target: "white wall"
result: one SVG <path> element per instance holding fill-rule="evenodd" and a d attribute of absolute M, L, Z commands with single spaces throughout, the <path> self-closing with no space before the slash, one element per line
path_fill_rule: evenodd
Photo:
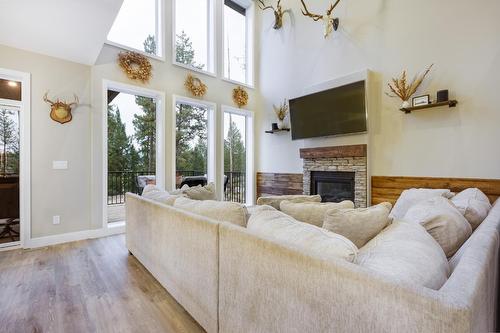
<path fill-rule="evenodd" d="M 496 144 L 500 141 L 498 99 L 498 89 L 500 81 L 500 22 L 497 15 L 500 11 L 500 1 L 484 0 L 480 3 L 467 1 L 356 0 L 341 2 L 337 10 L 341 28 L 326 41 L 322 35 L 323 26 L 300 14 L 300 1 L 284 2 L 285 7 L 293 8 L 292 16 L 285 16 L 283 29 L 279 31 L 272 30 L 273 16 L 269 11 L 263 14 L 260 26 L 260 90 L 262 101 L 257 119 L 257 170 L 263 172 L 303 172 L 298 150 L 302 147 L 351 144 L 363 142 L 363 136 L 352 136 L 299 141 L 292 142 L 289 134 L 273 135 L 262 134 L 275 120 L 271 105 L 280 103 L 282 99 L 297 96 L 307 87 L 367 68 L 374 72 L 376 94 L 371 94 L 371 127 L 369 135 L 371 171 L 373 175 L 402 175 L 500 178 L 500 155 Z M 435 95 L 436 90 L 449 89 L 452 97 L 460 100 L 456 109 L 438 108 L 406 115 L 399 111 L 400 101 L 385 96 L 387 81 L 405 68 L 414 74 L 432 63 L 436 65 L 418 93 Z M 308 1 L 310 11 L 323 12 L 328 6 L 329 0 Z"/>
<path fill-rule="evenodd" d="M 32 237 L 37 237 L 86 230 L 90 228 L 90 106 L 90 67 L 0 45 L 0 67 L 31 73 L 31 192 L 31 209 Z M 43 95 L 49 90 L 49 98 L 53 99 L 57 97 L 71 101 L 74 93 L 79 96 L 80 104 L 73 112 L 73 121 L 62 126 L 49 118 L 50 106 L 43 101 Z M 52 170 L 53 160 L 67 160 L 69 165 L 69 170 Z M 52 225 L 52 218 L 55 214 L 61 217 L 61 225 Z"/>

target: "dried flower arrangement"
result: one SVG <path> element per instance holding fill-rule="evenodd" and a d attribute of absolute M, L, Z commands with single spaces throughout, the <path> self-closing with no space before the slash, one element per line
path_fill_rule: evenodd
<path fill-rule="evenodd" d="M 192 75 L 193 74 L 188 74 L 188 75 L 185 82 L 185 86 L 188 91 L 194 96 L 198 97 L 202 97 L 206 94 L 207 90 L 207 86 L 198 78 Z"/>
<path fill-rule="evenodd" d="M 285 99 L 283 103 L 278 107 L 277 107 L 273 105 L 274 109 L 275 112 L 278 119 L 278 120 L 283 121 L 286 117 L 288 114 L 289 108 L 286 99 Z"/>
<path fill-rule="evenodd" d="M 407 104 L 410 98 L 417 90 L 433 66 L 432 63 L 423 73 L 419 75 L 414 77 L 410 84 L 407 81 L 407 72 L 405 69 L 402 73 L 400 77 L 391 79 L 393 81 L 387 84 L 390 90 L 394 95 L 387 93 L 386 94 L 391 97 L 399 97 L 403 102 L 403 104 Z"/>
<path fill-rule="evenodd" d="M 241 108 L 242 106 L 246 106 L 248 103 L 248 99 L 249 97 L 247 92 L 240 86 L 239 86 L 233 90 L 233 100 L 238 107 Z"/>
<path fill-rule="evenodd" d="M 152 66 L 148 58 L 145 56 L 136 52 L 121 52 L 118 57 L 118 61 L 119 65 L 125 73 L 129 79 L 134 80 L 139 80 L 145 83 L 151 79 L 152 75 Z"/>

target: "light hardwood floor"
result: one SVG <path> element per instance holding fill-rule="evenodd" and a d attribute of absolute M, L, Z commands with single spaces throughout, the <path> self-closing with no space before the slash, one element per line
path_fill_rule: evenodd
<path fill-rule="evenodd" d="M 19 250 L 0 252 L 0 332 L 191 332 L 203 332 L 203 330 L 192 318 L 133 256 L 129 255 L 125 245 L 124 235 L 71 243 L 33 250 Z"/>

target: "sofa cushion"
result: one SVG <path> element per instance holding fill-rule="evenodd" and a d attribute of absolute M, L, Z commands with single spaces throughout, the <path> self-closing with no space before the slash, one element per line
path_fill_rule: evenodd
<path fill-rule="evenodd" d="M 452 202 L 468 221 L 473 229 L 476 229 L 487 216 L 492 206 L 490 202 L 488 197 L 480 190 L 476 188 L 469 188 L 459 193 L 451 199 Z"/>
<path fill-rule="evenodd" d="M 389 216 L 394 219 L 400 219 L 404 217 L 409 208 L 422 201 L 435 197 L 439 196 L 447 198 L 451 198 L 453 195 L 450 190 L 446 189 L 437 189 L 414 188 L 403 191 L 402 193 L 396 202 Z"/>
<path fill-rule="evenodd" d="M 354 208 L 354 203 L 351 201 L 345 201 L 338 203 L 305 202 L 298 203 L 296 202 L 285 200 L 280 203 L 280 210 L 284 213 L 291 216 L 297 220 L 306 223 L 322 227 L 324 220 L 325 215 L 327 211 L 332 209 L 339 208 L 343 208 L 347 209 L 350 208 Z"/>
<path fill-rule="evenodd" d="M 162 203 L 167 205 L 172 206 L 177 198 L 181 197 L 181 195 L 172 195 L 168 192 L 160 189 L 155 185 L 147 185 L 144 189 L 142 195 L 142 197 Z"/>
<path fill-rule="evenodd" d="M 259 197 L 257 201 L 257 205 L 269 205 L 273 207 L 278 210 L 280 209 L 280 203 L 285 200 L 295 202 L 321 202 L 321 196 L 319 195 L 307 196 L 309 195 L 284 195 L 282 196 L 275 196 Z"/>
<path fill-rule="evenodd" d="M 442 249 L 423 227 L 418 224 L 402 221 L 396 221 L 391 224 L 363 247 L 359 251 L 356 263 L 367 268 L 386 276 L 392 277 L 398 281 L 414 285 L 418 285 L 437 290 L 445 283 L 450 273 L 450 268 L 446 257 Z"/>
<path fill-rule="evenodd" d="M 346 237 L 352 241 L 358 248 L 360 248 L 382 231 L 391 221 L 389 214 L 392 207 L 391 203 L 381 203 L 381 204 L 367 208 L 353 209 L 333 209 L 328 211 L 325 216 L 323 228 Z"/>
<path fill-rule="evenodd" d="M 188 198 L 182 197 L 175 200 L 174 207 L 200 215 L 211 218 L 218 221 L 224 221 L 244 227 L 246 227 L 248 214 L 246 207 L 241 204 L 232 202 L 208 200 L 195 200 Z"/>
<path fill-rule="evenodd" d="M 217 198 L 215 190 L 215 186 L 212 182 L 204 187 L 200 185 L 186 188 L 183 193 L 190 198 L 194 200 L 217 200 Z"/>
<path fill-rule="evenodd" d="M 287 244 L 312 253 L 326 260 L 331 260 L 344 259 L 351 262 L 355 259 L 358 251 L 357 247 L 348 239 L 340 235 L 328 231 L 310 224 L 300 222 L 282 212 L 276 210 L 264 209 L 253 213 L 249 219 L 247 228 L 252 231 L 263 236 L 276 240 L 281 243 Z"/>
<path fill-rule="evenodd" d="M 410 208 L 403 219 L 408 222 L 417 223 L 423 226 L 428 232 L 442 247 L 447 257 L 451 257 L 462 245 L 472 233 L 472 229 L 470 225 L 450 200 L 443 197 L 435 197 L 421 202 Z"/>

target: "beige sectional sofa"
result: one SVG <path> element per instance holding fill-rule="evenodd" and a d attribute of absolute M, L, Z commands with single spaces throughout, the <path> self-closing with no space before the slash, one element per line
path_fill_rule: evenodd
<path fill-rule="evenodd" d="M 312 253 L 253 233 L 245 228 L 196 215 L 134 195 L 127 194 L 127 246 L 130 251 L 160 282 L 187 311 L 209 332 L 483 332 L 494 331 L 496 323 L 499 257 L 500 203 L 494 205 L 488 216 L 450 261 L 452 272 L 446 283 L 438 290 L 397 282 L 360 266 L 341 260 L 325 260 Z"/>

